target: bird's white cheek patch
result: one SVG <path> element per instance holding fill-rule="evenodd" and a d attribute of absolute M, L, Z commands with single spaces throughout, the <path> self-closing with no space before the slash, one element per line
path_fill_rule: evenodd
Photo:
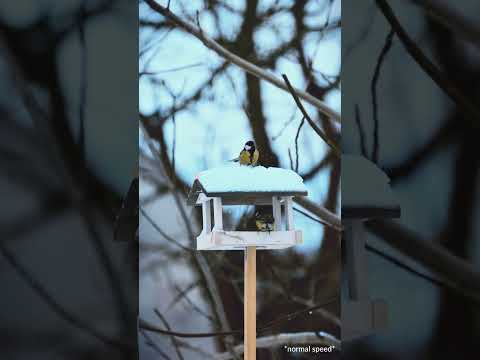
<path fill-rule="evenodd" d="M 251 149 L 251 146 L 247 145 L 245 145 L 245 150 L 247 150 L 247 151 Z"/>

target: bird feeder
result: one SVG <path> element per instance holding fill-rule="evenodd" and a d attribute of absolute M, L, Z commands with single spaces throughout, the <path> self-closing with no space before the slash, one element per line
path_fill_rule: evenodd
<path fill-rule="evenodd" d="M 375 165 L 364 157 L 351 155 L 342 155 L 342 222 L 344 230 L 345 262 L 346 268 L 347 296 L 342 296 L 342 342 L 377 333 L 387 327 L 388 309 L 386 302 L 379 299 L 371 300 L 369 294 L 367 261 L 364 222 L 373 219 L 400 218 L 400 208 L 394 197 L 393 193 L 390 187 L 388 176 Z"/>
<path fill-rule="evenodd" d="M 281 249 L 288 248 L 303 242 L 302 232 L 294 228 L 293 203 L 292 199 L 296 196 L 307 196 L 307 191 L 302 178 L 296 173 L 290 170 L 270 167 L 271 168 L 233 165 L 206 170 L 197 175 L 187 201 L 189 205 L 202 206 L 202 216 L 203 230 L 197 238 L 197 250 L 244 250 L 244 307 L 244 336 L 245 342 L 244 359 L 256 360 L 256 250 Z M 224 205 L 255 205 L 272 206 L 274 225 L 273 231 L 268 232 L 256 231 L 236 231 L 224 229 L 223 216 L 223 209 Z M 211 213 L 213 207 L 213 220 Z"/>

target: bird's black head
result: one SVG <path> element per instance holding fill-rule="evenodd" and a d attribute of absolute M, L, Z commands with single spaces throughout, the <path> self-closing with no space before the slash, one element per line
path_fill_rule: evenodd
<path fill-rule="evenodd" d="M 248 151 L 252 151 L 252 153 L 255 149 L 255 145 L 254 141 L 247 141 L 245 144 L 244 149 Z"/>

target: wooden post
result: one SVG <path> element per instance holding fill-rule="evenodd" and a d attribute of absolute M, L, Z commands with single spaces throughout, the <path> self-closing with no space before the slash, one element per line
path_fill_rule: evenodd
<path fill-rule="evenodd" d="M 244 360 L 256 360 L 256 246 L 250 246 L 245 249 L 244 266 Z"/>

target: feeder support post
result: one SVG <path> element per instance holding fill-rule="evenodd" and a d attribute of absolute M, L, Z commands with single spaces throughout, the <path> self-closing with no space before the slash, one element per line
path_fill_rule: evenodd
<path fill-rule="evenodd" d="M 256 246 L 249 246 L 245 248 L 244 267 L 244 360 L 256 360 Z"/>

